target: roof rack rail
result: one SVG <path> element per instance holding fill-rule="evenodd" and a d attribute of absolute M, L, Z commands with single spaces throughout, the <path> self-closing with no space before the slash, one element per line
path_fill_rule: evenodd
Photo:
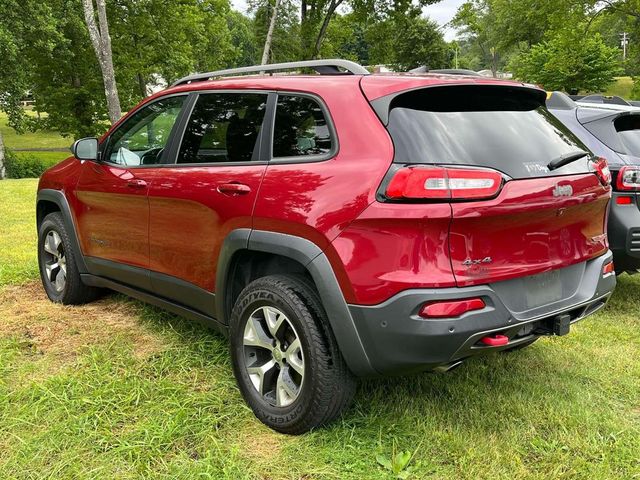
<path fill-rule="evenodd" d="M 354 62 L 341 59 L 330 59 L 326 60 L 312 60 L 282 63 L 261 65 L 221 70 L 187 76 L 180 79 L 170 86 L 173 87 L 184 84 L 200 81 L 205 81 L 217 77 L 232 75 L 267 72 L 305 68 L 310 68 L 323 75 L 333 75 L 346 73 L 356 75 L 368 75 L 369 71 L 362 66 Z M 341 69 L 346 71 L 345 73 Z"/>

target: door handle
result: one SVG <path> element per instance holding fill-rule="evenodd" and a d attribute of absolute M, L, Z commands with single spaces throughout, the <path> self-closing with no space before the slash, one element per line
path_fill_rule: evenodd
<path fill-rule="evenodd" d="M 127 186 L 130 188 L 139 189 L 146 188 L 147 186 L 147 182 L 143 180 L 139 179 L 133 179 L 127 181 Z"/>
<path fill-rule="evenodd" d="M 224 183 L 217 187 L 218 192 L 225 194 L 234 195 L 242 195 L 247 194 L 251 192 L 251 188 L 247 185 L 239 183 Z"/>

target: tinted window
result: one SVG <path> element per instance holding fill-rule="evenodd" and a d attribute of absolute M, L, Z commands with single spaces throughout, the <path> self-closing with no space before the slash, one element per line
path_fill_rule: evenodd
<path fill-rule="evenodd" d="M 247 94 L 221 93 L 219 94 L 203 94 L 199 96 L 187 126 L 179 152 L 177 163 L 245 162 L 258 159 L 258 143 L 266 106 L 267 94 Z"/>
<path fill-rule="evenodd" d="M 186 97 L 181 95 L 159 100 L 142 108 L 126 120 L 110 137 L 107 156 L 110 162 L 130 166 L 145 164 L 156 164 L 161 162 L 169 137 Z"/>
<path fill-rule="evenodd" d="M 473 86 L 459 86 L 418 90 L 401 95 L 391 102 L 388 128 L 395 146 L 395 162 L 402 163 L 456 164 L 489 167 L 501 171 L 514 178 L 522 178 L 583 172 L 589 171 L 587 159 L 577 161 L 550 173 L 547 167 L 550 161 L 562 155 L 587 148 L 554 117 L 543 106 L 545 98 L 536 91 L 503 87 Z"/>
<path fill-rule="evenodd" d="M 619 117 L 615 120 L 614 125 L 623 145 L 626 154 L 638 157 L 640 156 L 640 115 L 627 115 Z"/>
<path fill-rule="evenodd" d="M 283 95 L 279 95 L 277 105 L 274 129 L 273 157 L 286 157 L 316 155 L 326 155 L 332 150 L 332 141 L 328 125 L 320 105 L 313 99 L 306 97 Z"/>

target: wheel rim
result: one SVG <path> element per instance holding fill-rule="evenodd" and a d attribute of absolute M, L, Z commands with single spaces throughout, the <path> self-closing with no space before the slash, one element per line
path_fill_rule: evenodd
<path fill-rule="evenodd" d="M 243 345 L 245 366 L 253 387 L 271 406 L 284 407 L 292 404 L 300 394 L 304 380 L 305 362 L 300 338 L 295 329 L 285 314 L 276 308 L 269 306 L 264 306 L 255 310 L 249 317 L 245 326 L 243 338 Z"/>
<path fill-rule="evenodd" d="M 47 279 L 54 290 L 59 293 L 64 290 L 66 283 L 66 276 L 67 272 L 65 252 L 61 237 L 55 230 L 51 230 L 47 234 L 44 241 L 44 268 Z"/>

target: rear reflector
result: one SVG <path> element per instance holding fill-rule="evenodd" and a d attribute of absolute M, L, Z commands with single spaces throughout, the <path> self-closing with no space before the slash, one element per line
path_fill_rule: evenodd
<path fill-rule="evenodd" d="M 616 184 L 617 190 L 624 191 L 629 191 L 640 190 L 640 166 L 623 166 L 618 173 L 617 180 Z"/>
<path fill-rule="evenodd" d="M 419 315 L 424 318 L 453 318 L 458 317 L 470 311 L 485 309 L 485 302 L 480 298 L 446 301 L 438 301 L 425 304 L 420 310 Z"/>
<path fill-rule="evenodd" d="M 603 267 L 603 276 L 614 273 L 615 271 L 615 269 L 614 262 L 612 261 L 608 263 Z"/>
<path fill-rule="evenodd" d="M 391 199 L 423 199 L 446 200 L 452 199 L 465 200 L 474 200 L 492 198 L 500 191 L 503 181 L 502 173 L 492 170 L 434 167 L 404 167 L 395 173 L 386 190 L 386 196 Z"/>
<path fill-rule="evenodd" d="M 628 196 L 620 196 L 616 198 L 616 204 L 621 205 L 632 205 L 633 203 L 633 198 Z"/>
<path fill-rule="evenodd" d="M 499 334 L 495 334 L 497 335 L 483 337 L 480 341 L 484 344 L 488 346 L 501 346 L 509 344 L 509 337 Z"/>

